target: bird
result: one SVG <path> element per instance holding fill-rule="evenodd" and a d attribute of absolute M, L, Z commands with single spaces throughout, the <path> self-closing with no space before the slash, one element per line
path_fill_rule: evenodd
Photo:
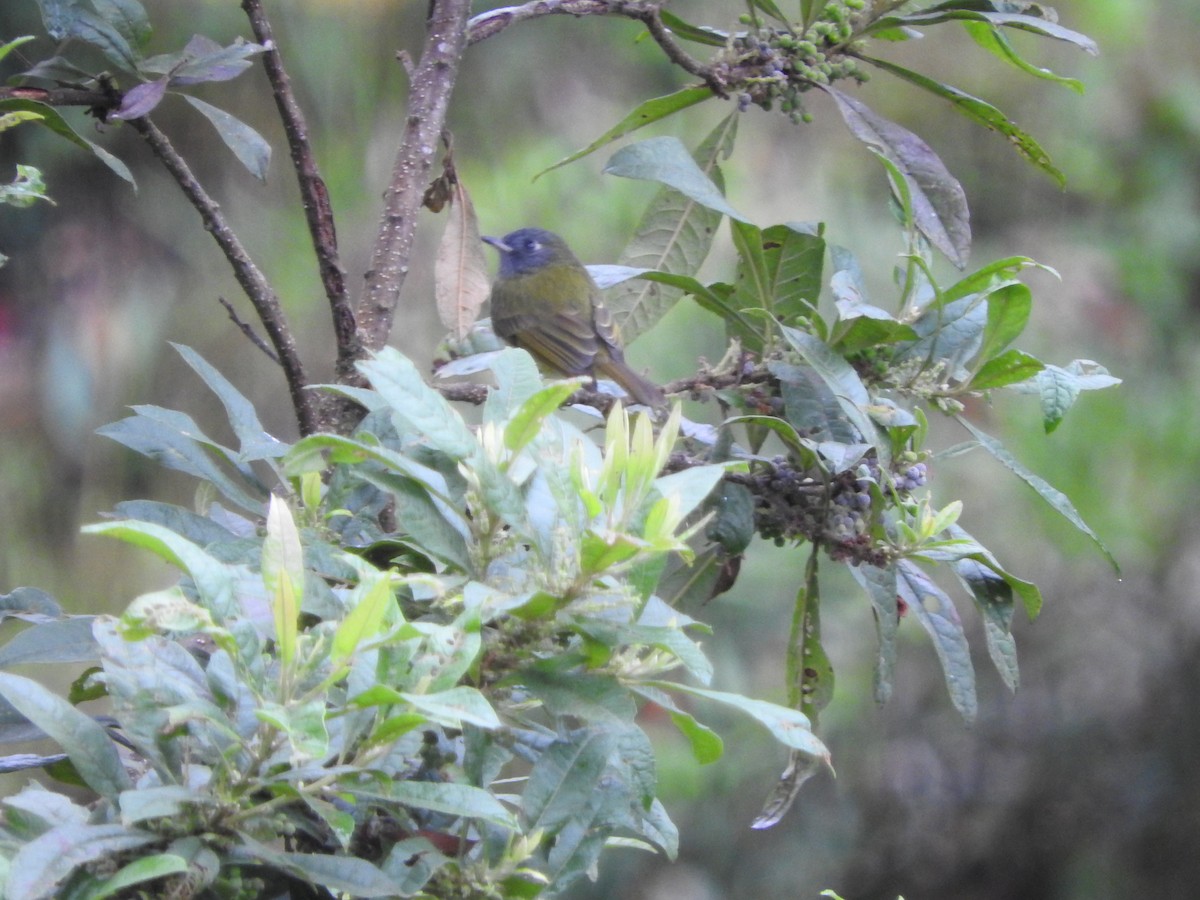
<path fill-rule="evenodd" d="M 665 405 L 667 398 L 660 387 L 627 366 L 616 323 L 602 301 L 598 286 L 563 238 L 542 228 L 522 228 L 499 238 L 485 235 L 482 240 L 500 251 L 500 266 L 490 294 L 493 330 L 508 343 L 528 351 L 547 371 L 568 376 L 605 376 L 621 386 L 633 401 L 656 409 Z"/>

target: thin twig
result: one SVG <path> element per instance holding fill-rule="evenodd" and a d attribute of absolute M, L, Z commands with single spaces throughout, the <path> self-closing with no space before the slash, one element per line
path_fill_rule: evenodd
<path fill-rule="evenodd" d="M 428 29 L 421 55 L 412 75 L 407 108 L 407 119 L 384 198 L 384 208 L 378 236 L 356 314 L 363 351 L 376 351 L 384 345 L 391 330 L 400 292 L 408 272 L 417 218 L 445 122 L 449 99 L 455 85 L 465 37 L 470 0 L 433 0 Z M 340 354 L 336 373 L 340 382 L 357 380 L 354 364 L 362 355 Z"/>
<path fill-rule="evenodd" d="M 345 346 L 347 353 L 357 352 L 354 313 L 347 296 L 344 270 L 340 263 L 334 218 L 326 185 L 319 171 L 309 138 L 308 129 L 303 112 L 297 101 L 261 0 L 243 0 L 242 7 L 249 19 L 256 40 L 267 49 L 263 56 L 264 65 L 288 143 L 293 166 L 297 175 L 301 197 L 325 292 L 330 305 L 339 354 Z"/>
<path fill-rule="evenodd" d="M 213 236 L 233 269 L 235 277 L 254 306 L 283 368 L 301 433 L 308 434 L 315 430 L 316 424 L 311 394 L 306 389 L 307 383 L 291 330 L 287 326 L 278 297 L 269 283 L 250 257 L 220 211 L 218 204 L 210 197 L 163 133 L 146 116 L 129 120 L 129 124 L 141 135 L 174 178 L 202 219 L 205 227 Z"/>
<path fill-rule="evenodd" d="M 251 342 L 274 362 L 280 364 L 279 357 L 270 347 L 253 329 L 251 325 L 240 319 L 231 303 L 222 296 L 218 296 L 218 301 L 226 310 L 231 320 Z"/>
<path fill-rule="evenodd" d="M 525 4 L 490 10 L 473 17 L 468 24 L 468 45 L 473 44 L 493 36 L 513 24 L 542 16 L 560 14 L 578 17 L 589 15 L 608 15 L 634 19 L 643 23 L 652 37 L 672 62 L 691 74 L 703 79 L 717 96 L 725 96 L 725 86 L 715 69 L 700 62 L 683 50 L 663 23 L 660 14 L 662 0 L 533 0 Z"/>

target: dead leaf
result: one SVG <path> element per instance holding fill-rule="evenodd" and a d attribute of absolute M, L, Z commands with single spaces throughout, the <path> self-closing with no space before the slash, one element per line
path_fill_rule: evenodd
<path fill-rule="evenodd" d="M 476 215 L 468 193 L 459 181 L 454 186 L 445 230 L 437 252 L 434 271 L 436 303 L 440 320 L 456 339 L 462 340 L 470 330 L 490 292 L 490 283 Z"/>

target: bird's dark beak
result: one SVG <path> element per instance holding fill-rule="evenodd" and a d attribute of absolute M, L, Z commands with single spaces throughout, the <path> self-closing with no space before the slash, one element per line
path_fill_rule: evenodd
<path fill-rule="evenodd" d="M 511 253 L 513 248 L 508 245 L 500 238 L 489 236 L 482 236 L 481 240 L 495 247 L 502 253 Z"/>

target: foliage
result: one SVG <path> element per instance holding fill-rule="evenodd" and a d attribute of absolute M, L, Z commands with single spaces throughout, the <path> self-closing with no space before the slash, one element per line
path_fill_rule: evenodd
<path fill-rule="evenodd" d="M 972 236 L 964 191 L 927 143 L 832 84 L 866 79 L 868 65 L 932 93 L 1005 138 L 1038 169 L 1062 179 L 1039 144 L 986 101 L 867 53 L 868 42 L 908 40 L 922 27 L 960 21 L 975 41 L 1025 73 L 1075 89 L 1078 83 L 1026 62 L 1002 31 L 1016 29 L 1095 50 L 1039 4 L 953 0 L 906 13 L 899 2 L 801 0 L 796 16 L 765 0 L 750 0 L 739 31 L 691 24 L 651 3 L 601 10 L 638 18 L 670 59 L 702 81 L 643 104 L 565 164 L 662 118 L 723 97 L 738 106 L 693 150 L 666 136 L 624 145 L 605 171 L 659 185 L 619 265 L 594 269 L 627 340 L 645 332 L 685 296 L 712 315 L 730 343 L 724 360 L 667 389 L 711 403 L 716 422 L 634 415 L 579 379 L 545 384 L 526 353 L 495 347 L 479 314 L 487 284 L 471 202 L 448 154 L 424 204 L 451 214 L 436 264 L 438 308 L 451 335 L 440 376 L 488 373 L 492 387 L 477 392 L 427 380 L 405 356 L 344 331 L 336 251 L 315 200 L 307 211 L 339 334 L 339 380 L 323 392 L 356 414 L 310 430 L 301 396 L 309 386 L 284 359 L 303 436 L 291 445 L 267 433 L 248 399 L 191 348 L 178 351 L 224 406 L 237 447 L 224 446 L 184 412 L 143 405 L 101 433 L 201 482 L 196 512 L 150 500 L 120 503 L 112 519 L 86 529 L 149 550 L 181 571 L 176 586 L 137 597 L 121 617 L 66 617 L 44 593 L 24 588 L 0 598 L 0 609 L 32 623 L 0 649 L 0 663 L 89 663 L 65 699 L 25 676 L 0 672 L 0 740 L 50 736 L 62 753 L 7 758 L 8 769 L 35 768 L 89 791 L 89 805 L 32 786 L 0 803 L 0 872 L 8 897 L 307 896 L 552 897 L 595 868 L 606 846 L 633 846 L 675 855 L 679 836 L 656 792 L 654 749 L 637 713 L 647 705 L 663 710 L 703 765 L 723 755 L 722 739 L 693 713 L 697 700 L 735 707 L 760 723 L 787 749 L 788 763 L 753 827 L 778 823 L 807 778 L 831 761 L 816 732 L 835 677 L 819 630 L 823 565 L 847 565 L 875 615 L 875 698 L 889 698 L 901 619 L 910 614 L 930 636 L 954 707 L 970 721 L 978 702 L 964 626 L 938 571 L 958 581 L 981 618 L 990 656 L 1004 684 L 1016 689 L 1015 606 L 1036 617 L 1043 597 L 957 524 L 963 501 L 933 501 L 930 484 L 940 458 L 982 448 L 1112 556 L 1065 497 L 966 417 L 966 405 L 1003 390 L 1035 394 L 1046 432 L 1055 429 L 1081 392 L 1118 383 L 1094 361 L 1047 364 L 1013 346 L 1028 324 L 1034 297 L 1019 275 L 1039 263 L 1015 255 L 942 279 L 934 253 L 966 271 Z M 137 0 L 39 1 L 48 34 L 67 48 L 102 54 L 105 72 L 56 54 L 23 75 L 42 95 L 0 98 L 0 110 L 81 141 L 50 103 L 65 83 L 96 90 L 96 115 L 138 128 L 202 213 L 280 350 L 290 347 L 284 324 L 212 204 L 147 117 L 170 91 L 233 77 L 265 56 L 304 186 L 318 184 L 259 4 L 246 0 L 258 41 L 222 45 L 194 36 L 180 52 L 145 56 L 152 32 Z M 805 93 L 827 91 L 850 130 L 882 163 L 900 233 L 893 299 L 870 299 L 859 261 L 815 223 L 756 224 L 725 197 L 720 167 L 735 148 L 739 117 L 752 105 L 806 121 Z M 741 557 L 756 539 L 807 550 L 789 622 L 783 705 L 718 690 L 692 614 L 735 582 Z M 258 135 L 216 108 L 188 96 L 252 173 L 263 174 L 268 150 Z M 695 276 L 726 217 L 737 261 L 727 279 L 706 283 Z M 930 415 L 956 418 L 970 440 L 937 451 L 927 445 Z M 503 9 L 462 21 L 461 40 L 493 34 Z M 447 397 L 480 402 L 481 422 L 471 426 Z M 691 59 L 675 40 L 716 48 L 708 64 Z M 606 412 L 600 441 L 578 424 Z M 527 14 L 581 10 L 548 3 Z M 103 716 L 77 708 L 103 698 Z"/>

